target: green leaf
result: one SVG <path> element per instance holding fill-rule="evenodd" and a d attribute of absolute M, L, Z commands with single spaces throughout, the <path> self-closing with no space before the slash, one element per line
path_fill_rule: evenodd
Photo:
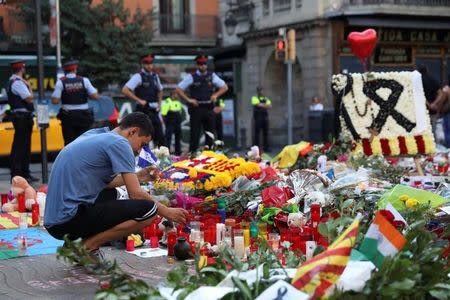
<path fill-rule="evenodd" d="M 438 290 L 433 290 L 429 291 L 429 293 L 431 296 L 440 300 L 444 300 L 449 299 L 449 293 L 448 291 Z"/>
<path fill-rule="evenodd" d="M 351 206 L 352 204 L 353 206 L 354 200 L 352 199 L 347 199 L 347 200 L 343 202 L 342 207 L 342 209 L 345 209 Z"/>
<path fill-rule="evenodd" d="M 327 223 L 320 223 L 318 226 L 318 232 L 323 236 L 327 237 L 328 235 L 328 230 Z"/>
<path fill-rule="evenodd" d="M 397 281 L 390 284 L 389 286 L 395 289 L 402 290 L 408 290 L 415 286 L 415 281 L 409 279 L 405 279 L 401 281 Z"/>
<path fill-rule="evenodd" d="M 238 299 L 246 299 L 251 300 L 253 299 L 250 288 L 248 287 L 247 283 L 246 283 L 242 281 L 238 278 L 236 277 L 232 277 L 232 280 L 236 287 L 240 290 L 242 298 L 241 297 Z"/>

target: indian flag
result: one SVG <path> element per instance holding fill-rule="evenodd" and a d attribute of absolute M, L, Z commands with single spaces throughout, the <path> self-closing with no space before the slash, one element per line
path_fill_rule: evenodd
<path fill-rule="evenodd" d="M 386 257 L 394 255 L 402 249 L 406 242 L 406 240 L 402 234 L 378 211 L 361 244 L 359 251 L 362 253 L 379 268 L 380 268 L 385 258 Z"/>

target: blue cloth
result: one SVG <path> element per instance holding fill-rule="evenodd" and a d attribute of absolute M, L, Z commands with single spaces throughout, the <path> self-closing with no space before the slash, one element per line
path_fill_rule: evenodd
<path fill-rule="evenodd" d="M 450 146 L 450 113 L 448 113 L 443 116 L 443 128 L 445 141 L 445 145 L 448 149 Z"/>
<path fill-rule="evenodd" d="M 135 161 L 132 149 L 127 139 L 112 131 L 106 127 L 89 130 L 64 148 L 57 157 L 53 165 L 49 180 L 44 222 L 45 226 L 54 225 L 64 223 L 69 220 L 76 214 L 78 206 L 83 203 L 94 203 L 100 192 L 112 181 L 114 177 L 120 173 L 135 173 Z"/>
<path fill-rule="evenodd" d="M 152 152 L 148 146 L 149 145 L 145 145 L 141 150 L 140 155 L 139 153 L 138 161 L 137 165 L 142 168 L 144 168 L 150 165 L 156 165 L 157 163 L 157 159 L 153 152 Z"/>

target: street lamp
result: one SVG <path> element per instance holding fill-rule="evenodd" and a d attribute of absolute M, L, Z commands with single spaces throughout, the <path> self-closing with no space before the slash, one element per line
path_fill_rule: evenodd
<path fill-rule="evenodd" d="M 224 22 L 227 34 L 231 36 L 232 35 L 234 34 L 237 24 L 238 23 L 236 18 L 233 13 L 234 12 L 228 11 L 227 11 Z"/>

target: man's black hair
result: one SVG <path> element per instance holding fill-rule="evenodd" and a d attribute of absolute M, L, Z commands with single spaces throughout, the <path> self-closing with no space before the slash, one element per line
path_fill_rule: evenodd
<path fill-rule="evenodd" d="M 141 112 L 134 112 L 127 115 L 123 118 L 119 124 L 120 128 L 122 129 L 126 129 L 132 127 L 138 127 L 140 130 L 140 136 L 144 135 L 147 136 L 154 136 L 154 128 L 149 117 L 145 114 Z"/>

